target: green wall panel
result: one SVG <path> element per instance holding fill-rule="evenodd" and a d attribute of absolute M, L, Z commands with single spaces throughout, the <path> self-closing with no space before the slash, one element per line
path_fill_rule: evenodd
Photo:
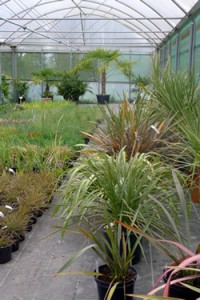
<path fill-rule="evenodd" d="M 12 76 L 12 54 L 10 53 L 2 53 L 1 56 L 2 72 L 2 74 L 9 75 L 7 76 Z"/>
<path fill-rule="evenodd" d="M 171 66 L 172 70 L 176 71 L 174 70 L 176 70 L 176 65 L 177 61 L 176 61 L 177 45 L 177 35 L 175 35 L 171 40 Z"/>
<path fill-rule="evenodd" d="M 16 66 L 17 78 L 21 79 L 30 80 L 33 78 L 32 72 L 36 72 L 40 70 L 42 65 L 41 54 L 39 53 L 16 53 Z"/>
<path fill-rule="evenodd" d="M 179 56 L 179 69 L 182 70 L 189 70 L 189 58 L 190 48 L 191 36 L 191 32 L 190 30 L 191 26 L 189 23 L 183 30 L 182 29 L 180 33 Z"/>
<path fill-rule="evenodd" d="M 196 30 L 195 39 L 194 56 L 194 71 L 197 77 L 198 76 L 200 75 L 200 18 L 199 16 L 196 20 Z"/>

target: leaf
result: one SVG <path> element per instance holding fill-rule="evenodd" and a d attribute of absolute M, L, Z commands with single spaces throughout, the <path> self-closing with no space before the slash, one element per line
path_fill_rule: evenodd
<path fill-rule="evenodd" d="M 96 272 L 92 272 L 84 270 L 79 270 L 81 271 L 76 271 L 60 272 L 55 274 L 54 276 L 69 275 L 84 275 L 93 276 L 97 276 L 97 275 L 99 276 L 103 274 Z"/>
<path fill-rule="evenodd" d="M 159 296 L 149 295 L 139 294 L 141 295 L 137 294 L 132 294 L 134 295 L 126 295 L 128 296 L 132 296 L 146 300 L 149 300 L 147 299 L 152 300 L 183 300 L 185 299 L 179 298 L 169 297 Z"/>
<path fill-rule="evenodd" d="M 116 282 L 109 290 L 108 295 L 106 298 L 106 300 L 111 300 L 114 292 L 116 288 L 119 283 L 120 282 Z"/>
<path fill-rule="evenodd" d="M 182 285 L 194 291 L 199 293 L 200 295 L 200 288 L 195 287 L 187 284 L 186 283 L 182 283 Z M 198 300 L 198 299 L 197 298 L 197 300 Z"/>

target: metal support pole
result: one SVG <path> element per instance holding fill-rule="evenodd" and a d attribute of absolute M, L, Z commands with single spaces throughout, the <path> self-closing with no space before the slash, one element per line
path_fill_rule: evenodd
<path fill-rule="evenodd" d="M 170 39 L 168 47 L 168 52 L 169 58 L 167 59 L 170 59 L 170 63 L 171 65 L 172 52 L 172 48 L 171 39 Z"/>
<path fill-rule="evenodd" d="M 70 50 L 70 70 L 72 67 L 72 63 L 73 55 L 71 49 Z"/>
<path fill-rule="evenodd" d="M 12 75 L 13 91 L 13 98 L 16 103 L 17 101 L 17 95 L 16 88 L 14 82 L 16 79 L 16 74 L 17 76 L 16 71 L 16 46 L 12 46 L 10 47 L 12 51 Z"/>
<path fill-rule="evenodd" d="M 165 45 L 163 43 L 161 50 L 161 67 L 164 68 L 164 49 Z"/>
<path fill-rule="evenodd" d="M 191 25 L 190 32 L 190 42 L 189 57 L 189 72 L 193 72 L 194 66 L 194 54 L 195 42 L 195 38 L 196 26 L 194 25 L 197 25 L 193 22 Z"/>
<path fill-rule="evenodd" d="M 178 32 L 176 44 L 177 45 L 176 50 L 176 71 L 178 71 L 180 66 L 180 54 L 179 56 L 180 52 L 180 36 Z"/>
<path fill-rule="evenodd" d="M 41 68 L 43 71 L 44 67 L 44 53 L 42 50 L 41 55 Z M 43 97 L 44 91 L 44 85 L 42 82 L 41 87 L 41 99 Z"/>

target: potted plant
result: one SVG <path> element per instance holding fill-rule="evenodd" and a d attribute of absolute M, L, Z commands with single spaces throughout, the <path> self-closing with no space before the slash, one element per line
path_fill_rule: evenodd
<path fill-rule="evenodd" d="M 135 247 L 130 249 L 128 241 L 125 237 L 121 231 L 123 227 L 116 225 L 118 226 L 109 226 L 109 224 L 106 228 L 106 232 L 109 238 L 109 242 L 108 240 L 101 231 L 97 231 L 87 230 L 79 226 L 79 230 L 92 244 L 88 245 L 83 248 L 77 253 L 58 271 L 57 275 L 72 274 L 80 273 L 85 275 L 94 276 L 97 286 L 99 300 L 109 299 L 116 300 L 130 300 L 133 298 L 126 295 L 134 291 L 134 286 L 137 274 L 136 270 L 131 265 L 132 257 L 136 248 L 137 244 L 135 244 Z M 97 257 L 101 259 L 104 262 L 93 271 L 65 271 L 72 263 L 87 251 L 87 250 L 92 249 L 96 253 Z M 119 240 L 119 235 L 123 237 L 123 242 L 122 244 L 124 248 L 123 254 L 120 253 Z M 127 248 L 130 251 L 126 251 Z"/>
<path fill-rule="evenodd" d="M 1 223 L 0 223 L 2 226 L 6 226 L 7 230 L 9 231 L 13 241 L 12 248 L 14 251 L 18 250 L 19 247 L 19 243 L 21 236 L 24 236 L 26 231 L 28 220 L 29 222 L 29 215 L 27 210 L 25 211 L 19 206 L 18 208 L 13 210 L 12 212 L 8 214 L 3 218 Z"/>
<path fill-rule="evenodd" d="M 173 263 L 169 265 L 165 266 L 165 268 L 161 275 L 160 274 L 155 284 L 151 291 L 146 295 L 140 295 L 134 294 L 133 296 L 146 300 L 151 299 L 159 300 L 164 299 L 174 299 L 195 300 L 199 300 L 200 290 L 200 250 L 199 252 L 200 244 L 197 248 L 196 253 L 193 252 L 186 247 L 182 244 L 169 240 L 154 240 L 146 234 L 135 228 L 132 228 L 133 231 L 141 234 L 147 238 L 155 246 L 170 257 L 170 259 L 173 259 Z M 170 250 L 169 247 L 165 247 L 164 244 L 167 244 L 171 246 L 174 246 L 175 250 Z M 156 292 L 157 293 L 161 291 L 163 291 L 162 296 L 156 296 Z M 127 228 L 131 230 L 130 226 L 123 224 Z M 178 253 L 178 259 L 175 255 L 174 252 Z M 164 281 L 164 284 L 160 284 L 161 281 Z M 119 222 L 121 225 L 123 223 Z"/>
<path fill-rule="evenodd" d="M 34 176 L 34 179 L 33 176 L 30 182 L 29 180 L 28 187 L 29 192 L 28 194 L 24 194 L 21 200 L 20 206 L 23 206 L 25 210 L 27 210 L 29 213 L 30 217 L 33 215 L 37 217 L 44 213 L 44 211 L 49 205 L 49 197 L 50 197 L 46 192 L 45 190 L 42 190 L 42 184 L 46 184 L 40 180 L 41 181 L 37 181 L 37 177 L 39 179 L 38 177 Z M 35 185 L 36 186 L 31 186 L 31 183 Z"/>
<path fill-rule="evenodd" d="M 0 99 L 2 101 L 2 105 L 8 97 L 9 95 L 9 84 L 8 80 L 12 78 L 8 78 L 10 77 L 4 74 L 2 74 L 1 77 L 1 81 L 0 88 L 2 92 L 2 99 Z"/>
<path fill-rule="evenodd" d="M 129 103 L 129 101 L 125 99 L 117 112 L 113 111 L 108 105 L 104 110 L 104 107 L 98 107 L 101 111 L 104 122 L 102 124 L 98 124 L 97 128 L 94 134 L 91 134 L 81 131 L 83 135 L 90 139 L 90 144 L 85 146 L 84 147 L 86 152 L 90 151 L 100 151 L 105 152 L 110 155 L 114 155 L 124 148 L 128 158 L 138 153 L 144 153 L 153 152 L 163 154 L 167 157 L 166 143 L 171 150 L 173 143 L 169 141 L 177 142 L 177 138 L 174 133 L 170 118 L 163 118 L 163 115 L 159 116 L 152 113 L 147 103 L 139 102 L 134 105 Z"/>
<path fill-rule="evenodd" d="M 150 235 L 155 236 L 162 231 L 163 236 L 166 232 L 171 233 L 171 238 L 174 238 L 174 233 L 181 241 L 181 236 L 178 229 L 178 220 L 177 215 L 181 209 L 171 177 L 171 168 L 167 168 L 158 160 L 153 160 L 152 156 L 141 154 L 136 155 L 129 160 L 126 157 L 126 153 L 123 148 L 116 157 L 112 157 L 105 154 L 97 154 L 86 157 L 81 157 L 69 174 L 69 179 L 62 187 L 63 196 L 56 206 L 54 213 L 60 212 L 60 215 L 63 220 L 63 232 L 67 232 L 71 225 L 79 224 L 82 227 L 85 221 L 88 221 L 91 232 L 96 232 L 97 229 L 101 229 L 101 234 L 106 242 L 107 256 L 115 255 L 112 249 L 112 239 L 104 234 L 103 228 L 109 228 L 114 219 L 119 219 L 126 223 L 139 225 L 143 230 L 147 231 Z M 124 255 L 123 252 L 129 253 L 129 249 L 124 250 L 123 239 L 126 238 L 126 246 L 129 242 L 129 248 L 134 250 L 133 254 L 130 250 L 131 260 L 131 264 L 135 263 L 134 258 L 137 248 L 141 246 L 140 237 L 136 237 L 136 245 L 131 242 L 131 235 L 130 231 L 125 231 L 122 235 L 118 234 L 118 238 L 117 242 L 119 255 Z"/>
<path fill-rule="evenodd" d="M 124 272 L 132 263 L 132 259 L 139 244 L 141 248 L 141 236 L 138 231 L 136 234 L 136 243 L 132 246 L 129 238 L 131 233 L 131 230 L 123 230 L 119 227 L 111 224 L 113 220 L 117 219 L 140 228 L 150 236 L 155 238 L 159 235 L 169 234 L 171 238 L 182 240 L 182 236 L 179 232 L 177 215 L 181 210 L 182 204 L 178 203 L 177 191 L 173 184 L 172 178 L 177 179 L 179 175 L 171 176 L 170 168 L 163 166 L 161 162 L 146 154 L 138 154 L 128 160 L 126 158 L 126 153 L 123 149 L 114 157 L 99 153 L 88 157 L 81 157 L 69 174 L 69 179 L 62 189 L 63 196 L 56 207 L 54 213 L 60 212 L 63 223 L 62 230 L 63 234 L 67 233 L 71 225 L 77 224 L 80 230 L 93 244 L 83 248 L 60 269 L 61 274 L 68 267 L 81 255 L 87 250 L 92 248 L 97 254 L 107 265 L 111 264 L 110 270 L 112 274 L 114 268 L 118 273 L 113 273 L 112 278 L 114 285 L 107 284 L 111 286 L 111 294 L 121 280 L 117 277 L 120 273 L 119 268 Z M 83 228 L 84 222 L 88 222 L 89 231 Z M 91 272 L 83 272 L 98 277 L 102 275 Z M 98 272 L 103 273 L 100 267 Z M 116 283 L 113 278 L 118 278 Z M 178 171 L 174 171 L 175 174 L 179 174 Z M 118 297 L 113 299 L 125 299 Z M 107 292 L 104 291 L 103 298 Z"/>
<path fill-rule="evenodd" d="M 165 267 L 165 271 L 159 278 L 159 279 L 164 278 L 163 294 L 164 296 L 177 297 L 183 298 L 186 300 L 196 300 L 200 294 L 200 253 L 197 252 L 195 253 L 186 248 L 182 245 L 176 242 L 176 246 L 186 254 L 179 259 L 176 259 L 173 264 Z M 171 244 L 175 244 L 171 241 L 161 241 L 161 243 L 167 242 Z M 158 279 L 157 281 L 155 287 L 155 289 L 158 284 Z M 159 290 L 161 289 L 159 286 Z"/>
<path fill-rule="evenodd" d="M 200 135 L 199 128 L 200 110 L 200 106 L 198 100 L 196 104 L 187 111 L 183 111 L 183 121 L 179 125 L 181 133 L 182 131 L 183 138 L 182 140 L 183 146 L 190 154 L 189 159 L 186 163 L 187 168 L 188 180 L 188 185 L 191 190 L 191 199 L 193 202 L 200 203 Z"/>
<path fill-rule="evenodd" d="M 28 83 L 27 81 L 19 80 L 15 80 L 14 83 L 14 85 L 18 94 L 18 103 L 20 104 L 26 100 L 26 94 L 29 88 Z"/>
<path fill-rule="evenodd" d="M 174 174 L 174 179 L 176 183 L 177 192 L 179 196 L 180 202 L 184 209 L 181 217 L 181 221 L 184 226 L 181 226 L 181 230 L 184 237 L 182 241 L 175 231 L 174 240 L 163 239 L 171 236 L 166 232 L 165 236 L 158 234 L 156 238 L 146 232 L 135 226 L 131 226 L 116 219 L 116 223 L 137 234 L 141 235 L 145 238 L 155 247 L 169 258 L 172 263 L 167 265 L 162 273 L 158 278 L 152 290 L 146 295 L 133 295 L 136 297 L 144 299 L 159 299 L 157 300 L 166 299 L 173 299 L 196 300 L 200 294 L 200 244 L 197 248 L 196 253 L 190 250 L 190 225 L 189 221 L 190 215 L 190 207 L 185 203 L 187 202 L 185 192 L 178 179 Z M 163 290 L 162 297 L 155 294 L 161 291 Z M 164 280 L 164 284 L 160 285 L 161 280 Z M 188 246 L 185 246 L 186 242 Z"/>
<path fill-rule="evenodd" d="M 57 85 L 58 90 L 58 94 L 63 96 L 65 100 L 68 100 L 73 101 L 76 103 L 80 102 L 79 101 L 79 97 L 85 94 L 86 91 L 90 91 L 88 87 L 88 84 L 79 79 L 79 75 L 75 72 L 69 72 L 65 71 L 61 76 L 61 78 L 58 84 Z"/>
<path fill-rule="evenodd" d="M 97 96 L 97 100 L 99 104 L 102 104 L 109 103 L 109 96 L 106 91 L 107 72 L 110 68 L 114 67 L 120 70 L 124 75 L 129 77 L 132 72 L 131 70 L 133 63 L 128 60 L 121 60 L 119 59 L 121 55 L 120 51 L 118 50 L 108 50 L 100 48 L 96 48 L 98 49 L 91 50 L 86 53 L 83 57 L 77 64 L 74 69 L 77 71 L 82 70 L 93 70 L 100 74 L 101 90 L 100 94 L 98 95 Z"/>
<path fill-rule="evenodd" d="M 33 72 L 33 81 L 35 84 L 39 84 L 40 83 L 44 84 L 44 91 L 42 95 L 42 98 L 46 99 L 50 99 L 53 100 L 53 95 L 51 91 L 50 90 L 51 85 L 54 83 L 57 78 L 58 74 L 59 73 L 55 72 L 52 68 L 46 68 L 37 72 Z"/>
<path fill-rule="evenodd" d="M 164 69 L 161 69 L 159 62 L 156 60 L 154 60 L 153 67 L 153 73 L 150 79 L 149 94 L 150 98 L 155 102 L 154 108 L 156 114 L 156 108 L 159 105 L 161 111 L 166 115 L 172 115 L 176 116 L 176 120 L 180 120 L 181 123 L 177 123 L 177 125 L 181 124 L 184 120 L 184 114 L 192 109 L 198 104 L 199 92 L 199 85 L 195 77 L 195 73 L 190 73 L 186 71 L 173 72 L 170 67 L 169 62 Z"/>
<path fill-rule="evenodd" d="M 145 214 L 149 215 L 150 210 L 158 214 L 160 224 L 160 216 L 162 208 L 159 213 L 159 207 L 156 199 L 157 195 L 169 209 L 171 204 L 171 213 L 177 213 L 173 208 L 178 199 L 171 172 L 171 167 L 165 166 L 158 158 L 154 158 L 149 154 L 138 154 L 132 157 L 128 161 L 125 149 L 121 149 L 119 153 L 115 157 L 102 153 L 96 153 L 86 156 L 81 156 L 73 168 L 69 173 L 69 179 L 62 187 L 62 194 L 54 213 L 60 211 L 61 215 L 64 219 L 64 223 L 67 227 L 75 219 L 79 221 L 92 217 L 95 213 L 103 218 L 107 216 L 111 223 L 113 219 L 121 219 L 126 220 L 128 219 L 124 212 L 134 212 L 138 207 L 142 206 L 143 213 L 136 218 L 145 219 Z M 167 188 L 170 184 L 172 189 Z M 153 196 L 150 199 L 149 195 Z M 83 216 L 80 218 L 77 216 Z"/>
<path fill-rule="evenodd" d="M 13 241 L 12 237 L 10 233 L 5 227 L 1 227 L 0 230 L 0 264 L 6 263 L 11 260 L 12 256 L 12 245 Z"/>
<path fill-rule="evenodd" d="M 164 115 L 171 115 L 176 122 L 176 126 L 180 139 L 180 150 L 187 152 L 186 159 L 180 157 L 179 161 L 182 166 L 183 171 L 186 171 L 189 176 L 188 182 L 192 191 L 190 198 L 196 202 L 200 201 L 199 185 L 200 161 L 200 138 L 199 129 L 200 111 L 199 98 L 200 92 L 199 85 L 193 73 L 191 73 L 180 71 L 177 73 L 172 72 L 169 65 L 166 66 L 164 70 L 160 71 L 159 64 L 154 63 L 154 72 L 152 78 L 152 87 L 149 89 L 154 105 L 152 105 L 155 114 L 157 114 L 157 108 L 158 104 Z"/>
<path fill-rule="evenodd" d="M 134 103 L 141 100 L 143 93 L 145 96 L 146 91 L 146 87 L 150 84 L 150 78 L 149 76 L 143 75 L 143 76 L 139 74 L 140 75 L 133 75 L 131 78 L 131 84 L 135 86 L 131 89 L 131 92 L 135 94 L 136 97 L 135 98 L 133 101 Z"/>

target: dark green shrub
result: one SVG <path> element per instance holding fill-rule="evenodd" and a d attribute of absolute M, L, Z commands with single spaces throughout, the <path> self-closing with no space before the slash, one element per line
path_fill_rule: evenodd
<path fill-rule="evenodd" d="M 79 79 L 79 75 L 76 73 L 64 72 L 61 78 L 61 80 L 57 86 L 58 90 L 58 94 L 63 96 L 65 100 L 70 100 L 75 102 L 78 103 L 79 99 L 79 97 L 83 95 L 86 91 L 90 91 L 91 92 L 88 87 L 88 84 Z"/>

